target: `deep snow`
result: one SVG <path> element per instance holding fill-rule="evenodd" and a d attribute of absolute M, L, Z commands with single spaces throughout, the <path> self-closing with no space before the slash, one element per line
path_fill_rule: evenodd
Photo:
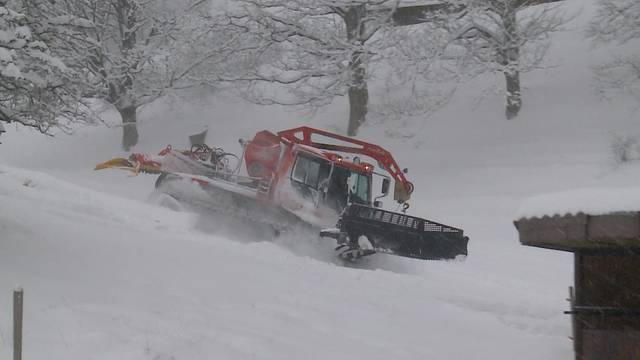
<path fill-rule="evenodd" d="M 463 228 L 470 237 L 469 256 L 464 262 L 426 262 L 378 255 L 356 268 L 336 265 L 315 238 L 286 239 L 275 242 L 258 242 L 249 230 L 229 237 L 230 229 L 212 215 L 166 209 L 152 192 L 154 177 L 131 177 L 119 171 L 93 172 L 95 163 L 120 155 L 118 128 L 82 128 L 73 136 L 44 137 L 9 125 L 0 145 L 0 350 L 3 357 L 10 357 L 10 291 L 18 283 L 25 288 L 25 358 L 106 359 L 304 359 L 543 359 L 570 358 L 572 349 L 566 296 L 572 277 L 572 257 L 568 254 L 520 246 L 512 223 L 523 200 L 537 194 L 592 187 L 632 187 L 640 172 L 638 163 L 614 165 L 609 147 L 612 133 L 637 133 L 637 116 L 631 104 L 599 102 L 591 88 L 591 67 L 609 56 L 610 49 L 591 49 L 582 29 L 592 13 L 591 4 L 570 0 L 563 7 L 577 16 L 565 32 L 555 34 L 548 69 L 524 75 L 524 109 L 516 120 L 503 119 L 503 97 L 487 89 L 501 77 L 483 76 L 466 85 L 444 109 L 431 117 L 392 122 L 373 119 L 359 134 L 391 150 L 416 186 L 410 213 Z M 331 130 L 344 130 L 345 103 L 340 101 L 312 116 L 283 108 L 251 106 L 235 99 L 201 97 L 195 105 L 178 100 L 146 107 L 140 114 L 141 142 L 134 151 L 158 152 L 166 143 L 185 145 L 187 132 L 204 121 L 209 123 L 208 142 L 236 152 L 238 137 L 251 137 L 255 131 L 309 124 Z M 385 95 L 372 90 L 372 100 Z"/>
<path fill-rule="evenodd" d="M 521 352 L 524 358 L 552 357 L 566 348 L 564 318 L 549 304 L 561 305 L 552 292 L 529 293 L 530 282 L 485 275 L 470 278 L 464 263 L 449 263 L 423 267 L 419 275 L 347 268 L 299 256 L 270 243 L 241 243 L 193 231 L 194 216 L 112 196 L 78 187 L 44 174 L 2 166 L 0 181 L 3 190 L 2 225 L 3 287 L 9 290 L 16 281 L 25 287 L 26 308 L 25 358 L 233 358 L 290 359 L 309 358 L 367 359 L 464 358 L 471 354 L 480 358 L 505 358 Z M 10 340 L 8 318 L 2 317 L 3 343 Z M 9 309 L 9 295 L 1 301 L 2 308 Z"/>

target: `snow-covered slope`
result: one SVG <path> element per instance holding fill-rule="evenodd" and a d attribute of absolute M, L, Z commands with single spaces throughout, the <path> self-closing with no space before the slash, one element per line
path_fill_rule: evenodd
<path fill-rule="evenodd" d="M 115 171 L 92 172 L 94 164 L 119 154 L 119 128 L 80 128 L 74 136 L 41 137 L 27 130 L 8 127 L 0 148 L 0 352 L 10 357 L 10 291 L 18 283 L 26 289 L 25 358 L 106 359 L 302 359 L 550 359 L 571 357 L 570 326 L 565 299 L 572 276 L 571 255 L 520 246 L 512 222 L 522 201 L 531 195 L 587 187 L 620 187 L 633 186 L 640 173 L 638 164 L 612 165 L 609 146 L 612 133 L 637 133 L 637 115 L 627 103 L 601 103 L 591 89 L 591 66 L 607 58 L 608 49 L 593 50 L 583 36 L 583 26 L 591 15 L 592 4 L 569 0 L 563 6 L 576 17 L 565 32 L 556 34 L 548 59 L 553 67 L 523 76 L 525 108 L 516 120 L 503 120 L 503 96 L 482 90 L 499 80 L 487 75 L 464 86 L 441 112 L 427 119 L 405 119 L 401 122 L 373 122 L 363 128 L 360 135 L 391 150 L 417 186 L 410 213 L 463 228 L 470 237 L 469 256 L 465 262 L 427 262 L 377 255 L 359 268 L 338 267 L 322 251 L 322 244 L 300 248 L 295 241 L 316 241 L 306 236 L 277 243 L 259 242 L 246 233 L 236 236 L 222 235 L 214 217 L 164 209 L 151 196 L 154 177 L 131 177 Z M 275 130 L 306 123 L 331 130 L 343 130 L 346 104 L 340 101 L 312 116 L 282 108 L 252 106 L 235 99 L 201 98 L 196 105 L 173 101 L 144 108 L 140 115 L 141 141 L 135 151 L 157 151 L 165 144 L 183 145 L 192 125 L 209 122 L 208 142 L 235 152 L 238 140 L 264 128 Z M 372 98 L 385 95 L 372 90 Z"/>
<path fill-rule="evenodd" d="M 420 275 L 346 268 L 296 255 L 271 243 L 241 243 L 192 230 L 197 217 L 83 188 L 41 173 L 4 166 L 0 167 L 0 227 L 2 235 L 0 250 L 2 267 L 0 307 L 8 314 L 11 287 L 19 282 L 26 290 L 25 358 L 120 359 L 222 358 L 227 359 L 289 359 L 312 358 L 353 359 L 477 358 L 508 359 L 517 354 L 524 359 L 551 358 L 568 351 L 565 320 L 558 310 L 563 304 L 557 295 L 539 286 L 532 292 L 531 282 L 510 276 L 479 275 L 470 278 L 466 264 L 455 262 L 422 267 Z M 0 321 L 3 343 L 10 341 L 10 318 L 2 316 Z M 1 347 L 9 358 L 8 346 Z"/>

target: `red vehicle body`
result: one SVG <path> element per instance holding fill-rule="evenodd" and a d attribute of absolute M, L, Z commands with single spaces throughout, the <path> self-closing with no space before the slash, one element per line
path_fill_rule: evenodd
<path fill-rule="evenodd" d="M 261 131 L 249 142 L 245 143 L 244 159 L 248 175 L 253 178 L 260 178 L 269 182 L 269 191 L 266 195 L 268 199 L 281 203 L 286 207 L 292 205 L 284 199 L 279 191 L 289 179 L 294 188 L 304 195 L 306 191 L 320 198 L 315 200 L 315 206 L 321 206 L 324 200 L 342 201 L 343 207 L 333 204 L 332 208 L 338 212 L 345 208 L 350 196 L 349 191 L 353 191 L 357 196 L 360 189 L 360 195 L 354 200 L 367 205 L 373 205 L 372 177 L 375 166 L 356 157 L 349 158 L 343 154 L 363 155 L 373 159 L 394 179 L 397 185 L 393 197 L 401 203 L 406 202 L 413 190 L 413 186 L 407 179 L 389 152 L 377 145 L 309 127 L 299 127 L 278 132 L 277 135 L 267 131 Z M 301 162 L 317 164 L 318 173 L 311 173 L 297 170 L 302 166 Z M 337 189 L 333 185 L 339 182 L 349 181 L 353 177 L 357 178 L 351 189 Z M 340 194 L 334 192 L 339 190 L 345 190 Z M 380 175 L 388 179 L 387 174 Z M 334 140 L 333 144 L 326 140 Z"/>

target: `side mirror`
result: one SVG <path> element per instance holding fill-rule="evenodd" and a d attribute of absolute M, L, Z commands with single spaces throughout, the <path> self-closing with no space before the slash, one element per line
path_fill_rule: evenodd
<path fill-rule="evenodd" d="M 390 185 L 390 181 L 388 178 L 384 178 L 382 181 L 382 188 L 381 190 L 382 194 L 388 194 Z"/>

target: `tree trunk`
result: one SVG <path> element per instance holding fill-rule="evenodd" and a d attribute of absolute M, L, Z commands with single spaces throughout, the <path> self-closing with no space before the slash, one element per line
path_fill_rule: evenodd
<path fill-rule="evenodd" d="M 349 63 L 350 81 L 348 92 L 349 106 L 350 110 L 349 113 L 348 136 L 355 136 L 359 128 L 366 120 L 369 96 L 366 79 L 366 70 L 362 61 L 363 52 L 358 50 L 353 52 Z M 345 22 L 348 41 L 357 47 L 361 46 L 362 38 L 364 34 L 364 25 L 363 21 L 367 10 L 364 4 L 345 9 L 343 18 Z"/>
<path fill-rule="evenodd" d="M 359 86 L 354 85 L 350 86 L 348 92 L 349 104 L 350 110 L 349 114 L 348 135 L 351 136 L 355 136 L 360 126 L 364 123 L 366 119 L 368 100 L 369 95 L 366 82 L 364 82 Z M 365 72 L 363 68 L 361 72 Z"/>
<path fill-rule="evenodd" d="M 507 92 L 506 97 L 506 105 L 505 114 L 507 119 L 511 119 L 517 116 L 521 108 L 522 104 L 520 89 L 520 83 L 519 72 L 516 70 L 504 72 L 506 83 L 506 88 Z"/>
<path fill-rule="evenodd" d="M 502 55 L 502 59 L 504 68 L 503 72 L 506 80 L 506 105 L 505 114 L 507 119 L 511 119 L 517 116 L 521 108 L 522 104 L 519 71 L 519 50 L 520 39 L 517 31 L 516 10 L 511 2 L 507 1 L 505 4 L 504 13 L 502 17 L 504 28 L 505 44 L 504 51 Z"/>
<path fill-rule="evenodd" d="M 135 106 L 129 106 L 118 110 L 122 118 L 123 128 L 122 147 L 125 151 L 129 151 L 132 147 L 138 143 L 139 138 L 136 121 L 137 119 Z"/>
<path fill-rule="evenodd" d="M 122 148 L 126 151 L 137 144 L 139 137 L 136 122 L 137 118 L 136 114 L 137 106 L 133 105 L 131 93 L 134 79 L 131 70 L 135 65 L 130 65 L 132 68 L 122 69 L 119 75 L 121 81 L 114 86 L 111 96 L 122 118 L 123 124 Z M 126 63 L 131 64 L 135 64 L 136 58 L 130 56 L 136 45 L 136 29 L 140 29 L 140 24 L 137 20 L 137 16 L 138 5 L 136 1 L 130 0 L 117 0 L 113 5 L 115 10 L 116 18 L 120 32 L 122 56 Z"/>

